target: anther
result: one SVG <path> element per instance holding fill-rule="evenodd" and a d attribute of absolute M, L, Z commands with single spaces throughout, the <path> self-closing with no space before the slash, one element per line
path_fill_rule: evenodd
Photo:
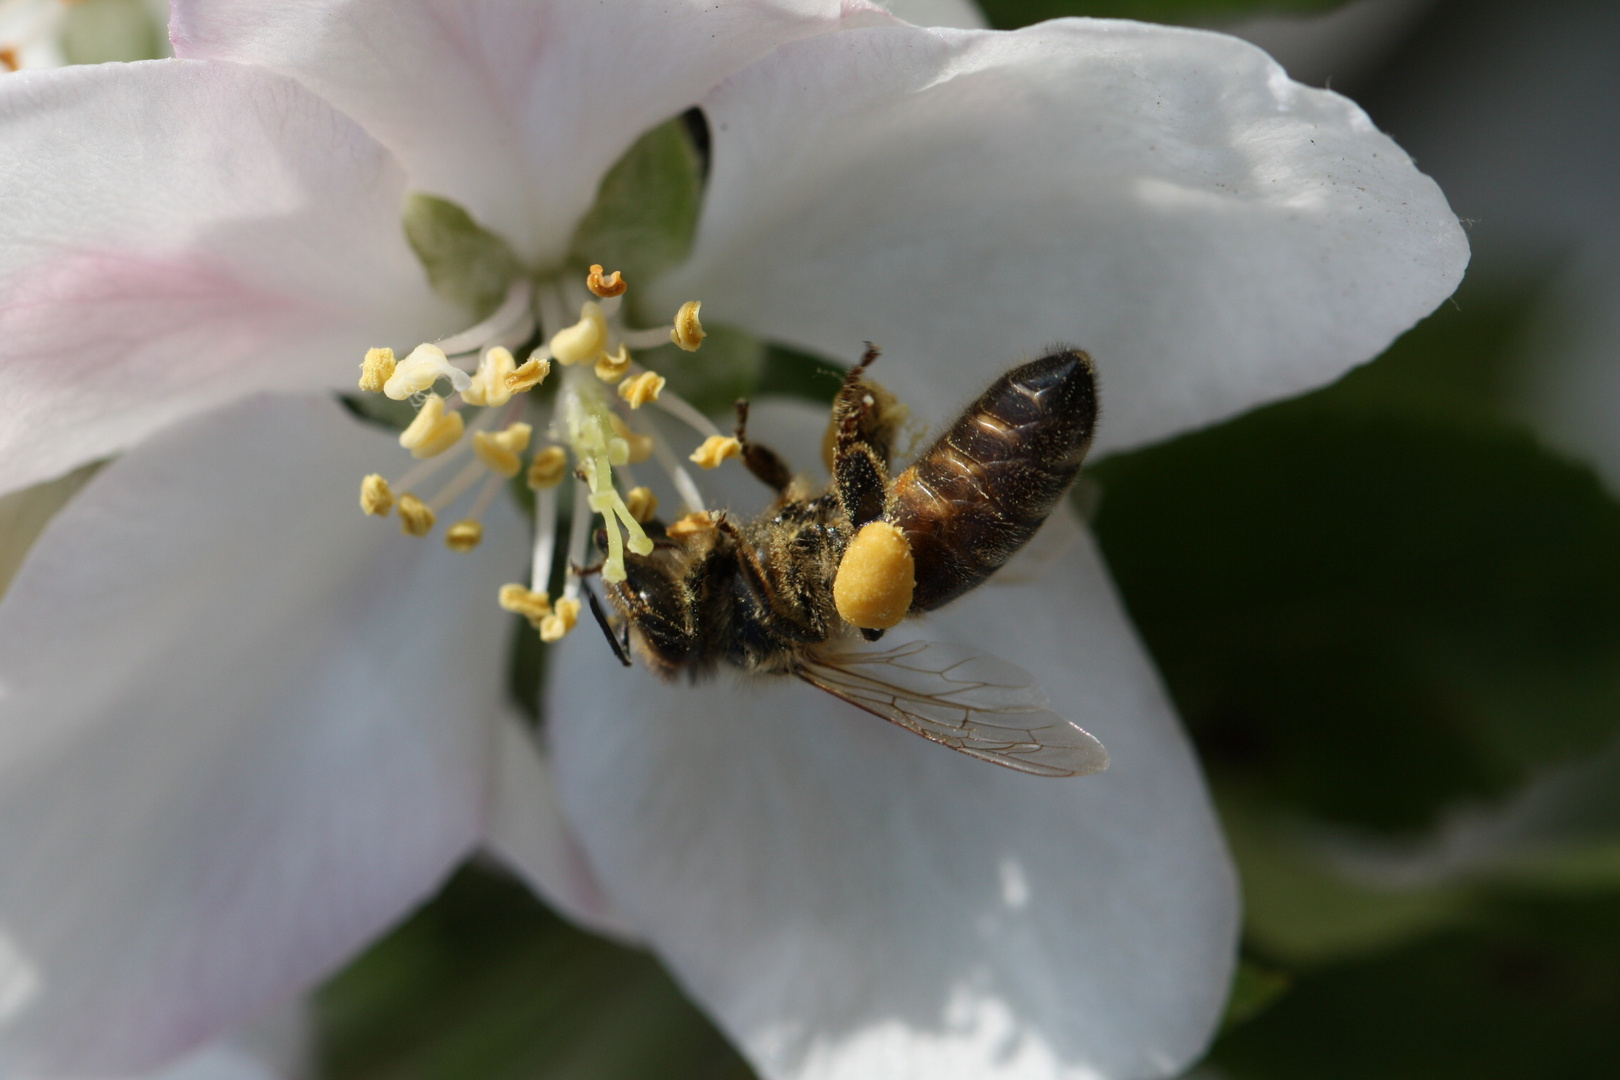
<path fill-rule="evenodd" d="M 741 452 L 741 442 L 733 436 L 711 435 L 689 456 L 690 460 L 705 469 L 714 469 L 727 459 L 740 456 Z"/>
<path fill-rule="evenodd" d="M 473 439 L 473 449 L 478 458 L 492 471 L 506 478 L 514 477 L 522 467 L 519 455 L 528 447 L 532 431 L 531 426 L 525 423 L 514 423 L 502 432 L 494 434 L 475 432 Z"/>
<path fill-rule="evenodd" d="M 615 436 L 624 442 L 627 453 L 624 461 L 618 464 L 639 464 L 649 459 L 653 452 L 654 442 L 653 437 L 633 431 L 617 414 L 610 414 L 610 420 Z"/>
<path fill-rule="evenodd" d="M 696 351 L 706 336 L 699 319 L 701 301 L 692 300 L 683 304 L 676 314 L 670 336 L 671 341 L 685 351 Z"/>
<path fill-rule="evenodd" d="M 695 511 L 684 516 L 667 527 L 666 535 L 678 539 L 700 535 L 715 530 L 717 526 L 712 516 L 706 511 Z"/>
<path fill-rule="evenodd" d="M 362 363 L 359 384 L 360 389 L 369 392 L 382 392 L 387 382 L 395 374 L 396 362 L 392 348 L 383 347 L 369 349 Z"/>
<path fill-rule="evenodd" d="M 840 616 L 856 627 L 877 630 L 893 628 L 903 620 L 910 608 L 915 588 L 915 561 L 908 538 L 901 529 L 891 523 L 879 520 L 867 523 L 849 544 L 841 561 L 834 582 L 834 602 Z"/>
<path fill-rule="evenodd" d="M 540 638 L 547 643 L 554 643 L 566 635 L 576 624 L 581 606 L 578 600 L 565 597 L 556 602 L 553 614 L 543 619 L 540 628 Z"/>
<path fill-rule="evenodd" d="M 527 477 L 528 487 L 537 490 L 546 490 L 556 487 L 566 474 L 568 460 L 566 452 L 562 447 L 553 445 L 546 447 L 535 454 L 531 462 Z"/>
<path fill-rule="evenodd" d="M 595 295 L 602 298 L 610 298 L 620 296 L 626 291 L 628 284 L 622 278 L 620 271 L 616 270 L 604 276 L 601 264 L 591 264 L 587 278 L 587 287 Z"/>
<path fill-rule="evenodd" d="M 420 459 L 433 457 L 448 449 L 460 439 L 464 431 L 464 422 L 458 412 L 446 413 L 444 400 L 436 394 L 430 394 L 414 420 L 399 436 L 399 444 L 412 452 L 413 456 Z"/>
<path fill-rule="evenodd" d="M 552 608 L 548 595 L 544 592 L 536 592 L 517 584 L 506 584 L 501 587 L 498 597 L 499 604 L 504 610 L 524 616 L 536 630 L 540 629 L 543 620 L 552 615 Z"/>
<path fill-rule="evenodd" d="M 386 516 L 394 505 L 394 496 L 386 479 L 379 474 L 371 474 L 363 478 L 359 502 L 364 513 L 370 516 Z"/>
<path fill-rule="evenodd" d="M 469 519 L 455 523 L 448 528 L 445 537 L 445 544 L 451 551 L 462 553 L 470 551 L 477 547 L 483 538 L 483 527 L 478 521 Z"/>
<path fill-rule="evenodd" d="M 543 382 L 550 372 L 550 359 L 542 356 L 537 349 L 526 362 L 511 373 L 505 376 L 506 387 L 513 394 L 526 392 Z"/>
<path fill-rule="evenodd" d="M 450 364 L 444 352 L 437 345 L 421 344 L 396 366 L 393 372 L 385 381 L 383 392 L 392 400 L 403 400 L 429 390 L 439 378 L 449 379 L 456 390 L 464 392 L 471 385 L 471 378 L 464 372 Z"/>
<path fill-rule="evenodd" d="M 402 530 L 407 536 L 421 537 L 427 535 L 434 526 L 436 519 L 434 511 L 414 495 L 406 492 L 398 500 L 398 515 L 401 521 Z"/>
<path fill-rule="evenodd" d="M 658 505 L 657 497 L 646 486 L 637 486 L 625 494 L 625 504 L 631 516 L 640 524 L 645 524 L 652 520 L 656 513 Z"/>
<path fill-rule="evenodd" d="M 0 66 L 10 73 L 20 70 L 21 64 L 17 50 L 10 45 L 0 47 Z"/>
<path fill-rule="evenodd" d="M 509 379 L 517 370 L 514 359 L 510 351 L 503 347 L 497 346 L 485 352 L 468 388 L 463 393 L 463 398 L 468 404 L 484 407 L 499 407 L 505 405 L 513 395 Z"/>
<path fill-rule="evenodd" d="M 608 339 L 608 328 L 606 318 L 600 305 L 592 301 L 587 301 L 582 305 L 580 320 L 575 324 L 558 331 L 552 338 L 549 344 L 551 356 L 565 366 L 583 362 L 594 362 L 604 349 Z"/>
<path fill-rule="evenodd" d="M 618 385 L 619 395 L 635 410 L 643 405 L 657 400 L 666 384 L 666 378 L 651 371 L 646 371 Z"/>
<path fill-rule="evenodd" d="M 628 374 L 631 362 L 628 348 L 621 343 L 616 353 L 602 353 L 594 367 L 595 373 L 600 380 L 611 385 L 619 382 Z"/>

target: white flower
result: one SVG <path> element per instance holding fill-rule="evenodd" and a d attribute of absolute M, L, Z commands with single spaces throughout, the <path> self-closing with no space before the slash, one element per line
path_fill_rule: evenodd
<path fill-rule="evenodd" d="M 929 622 L 928 636 L 991 643 L 1033 671 L 1065 713 L 1104 739 L 1115 766 L 1084 781 L 1036 781 L 946 753 L 798 685 L 724 680 L 688 689 L 617 670 L 602 643 L 576 633 L 552 659 L 545 719 L 563 806 L 554 805 L 547 763 L 502 703 L 509 622 L 490 601 L 523 561 L 529 534 L 501 502 L 486 513 L 483 545 L 455 556 L 359 516 L 353 487 L 392 443 L 319 394 L 353 387 L 354 362 L 380 339 L 403 350 L 458 328 L 401 239 L 398 210 L 408 188 L 453 199 L 508 242 L 552 296 L 568 240 L 604 173 L 641 131 L 700 102 L 713 134 L 713 170 L 692 258 L 649 289 L 664 304 L 701 296 L 705 318 L 836 356 L 882 342 L 880 377 L 921 415 L 941 422 L 1012 362 L 1059 338 L 1087 347 L 1102 368 L 1103 447 L 1137 445 L 1315 385 L 1373 355 L 1452 290 L 1467 254 L 1440 192 L 1346 100 L 1293 85 L 1259 51 L 1219 35 L 1074 19 L 1011 34 L 918 30 L 855 3 L 748 0 L 727 4 L 470 0 L 199 0 L 176 7 L 177 61 L 21 74 L 0 82 L 0 202 L 1 491 L 122 451 L 49 526 L 0 606 L 0 984 L 0 1065 L 42 1073 L 148 1068 L 230 1027 L 257 1006 L 311 984 L 423 897 L 476 845 L 498 848 L 565 911 L 648 942 L 768 1077 L 1055 1077 L 1168 1075 L 1208 1039 L 1230 974 L 1237 913 L 1230 869 L 1189 748 L 1088 540 L 1040 581 L 982 589 Z"/>

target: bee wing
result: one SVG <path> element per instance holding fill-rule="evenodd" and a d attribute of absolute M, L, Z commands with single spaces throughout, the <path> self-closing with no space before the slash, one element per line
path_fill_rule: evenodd
<path fill-rule="evenodd" d="M 1103 770 L 1109 763 L 1108 753 L 1094 736 L 1049 710 L 1046 699 L 1031 675 L 1009 662 L 961 646 L 941 642 L 913 641 L 882 651 L 830 648 L 816 651 L 801 659 L 796 675 L 858 707 L 962 753 L 1032 775 L 1055 777 L 1078 776 Z"/>

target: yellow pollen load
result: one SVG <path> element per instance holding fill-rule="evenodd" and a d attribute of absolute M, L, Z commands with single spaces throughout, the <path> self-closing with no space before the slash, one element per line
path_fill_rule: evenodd
<path fill-rule="evenodd" d="M 628 374 L 631 363 L 628 347 L 621 343 L 616 353 L 603 353 L 597 361 L 594 368 L 595 373 L 600 380 L 611 385 L 619 382 Z"/>
<path fill-rule="evenodd" d="M 634 410 L 650 402 L 656 401 L 666 384 L 666 378 L 651 371 L 646 371 L 618 385 L 619 395 Z"/>
<path fill-rule="evenodd" d="M 658 501 L 655 495 L 646 486 L 638 486 L 630 490 L 625 497 L 625 504 L 631 515 L 637 522 L 644 525 L 653 519 L 656 513 Z"/>
<path fill-rule="evenodd" d="M 690 537 L 715 530 L 716 526 L 713 516 L 706 511 L 697 511 L 684 516 L 667 527 L 666 535 L 678 539 L 685 537 Z"/>
<path fill-rule="evenodd" d="M 484 354 L 468 388 L 463 391 L 463 398 L 468 404 L 484 407 L 499 407 L 508 403 L 513 395 L 510 379 L 517 369 L 514 359 L 510 351 L 503 347 L 494 347 Z"/>
<path fill-rule="evenodd" d="M 540 638 L 547 643 L 553 643 L 560 640 L 576 625 L 580 609 L 580 601 L 564 597 L 556 602 L 553 614 L 543 619 L 540 628 Z"/>
<path fill-rule="evenodd" d="M 386 516 L 393 507 L 394 497 L 389 484 L 380 474 L 371 474 L 363 478 L 359 502 L 364 513 L 370 516 Z"/>
<path fill-rule="evenodd" d="M 529 360 L 505 377 L 506 388 L 513 394 L 526 392 L 541 384 L 550 372 L 550 360 L 534 354 Z"/>
<path fill-rule="evenodd" d="M 432 529 L 436 521 L 435 512 L 413 494 L 405 493 L 398 500 L 398 513 L 404 535 L 418 537 L 426 536 Z"/>
<path fill-rule="evenodd" d="M 618 464 L 639 464 L 649 459 L 653 450 L 653 437 L 634 432 L 617 414 L 610 414 L 610 420 L 615 436 L 624 443 L 627 452 L 625 461 Z"/>
<path fill-rule="evenodd" d="M 459 389 L 465 389 L 469 377 L 449 363 L 443 350 L 432 344 L 421 344 L 403 361 L 399 362 L 384 383 L 383 392 L 392 400 L 403 400 L 429 390 L 440 377 L 448 379 Z"/>
<path fill-rule="evenodd" d="M 552 608 L 547 592 L 535 592 L 518 584 L 506 584 L 501 587 L 498 597 L 499 605 L 505 610 L 525 617 L 536 630 L 540 629 L 544 619 L 552 615 Z"/>
<path fill-rule="evenodd" d="M 496 434 L 475 431 L 473 442 L 474 452 L 481 462 L 494 472 L 506 478 L 515 477 L 522 466 L 519 455 L 528 447 L 532 431 L 531 425 L 519 422 Z"/>
<path fill-rule="evenodd" d="M 447 530 L 445 537 L 445 544 L 450 550 L 460 553 L 470 551 L 477 547 L 483 538 L 483 527 L 477 520 L 467 519 L 451 525 Z"/>
<path fill-rule="evenodd" d="M 535 490 L 544 490 L 556 487 L 561 481 L 566 473 L 567 457 L 566 451 L 561 447 L 553 445 L 545 448 L 535 454 L 527 475 L 528 486 Z"/>
<path fill-rule="evenodd" d="M 384 347 L 369 349 L 361 365 L 360 389 L 370 392 L 383 392 L 385 385 L 395 372 L 396 364 L 393 349 Z"/>
<path fill-rule="evenodd" d="M 587 287 L 593 294 L 604 299 L 620 296 L 627 290 L 628 283 L 624 281 L 620 272 L 616 270 L 604 276 L 603 267 L 599 264 L 592 264 L 587 275 Z"/>
<path fill-rule="evenodd" d="M 592 301 L 587 301 L 582 305 L 580 321 L 559 331 L 550 339 L 550 354 L 558 363 L 567 366 L 583 362 L 595 362 L 608 344 L 608 327 L 605 315 L 600 305 Z"/>
<path fill-rule="evenodd" d="M 414 420 L 399 436 L 399 444 L 419 459 L 430 458 L 443 452 L 459 440 L 464 431 L 464 422 L 458 412 L 446 412 L 444 399 L 436 394 L 430 394 Z"/>
<path fill-rule="evenodd" d="M 856 627 L 877 630 L 892 628 L 903 620 L 910 608 L 915 586 L 915 563 L 910 544 L 903 531 L 894 525 L 883 521 L 873 521 L 864 526 L 847 547 L 834 581 L 834 601 L 840 616 Z"/>
<path fill-rule="evenodd" d="M 740 456 L 741 452 L 741 443 L 734 436 L 711 435 L 688 458 L 704 469 L 714 469 L 727 459 Z"/>
<path fill-rule="evenodd" d="M 696 351 L 706 336 L 699 319 L 701 301 L 692 300 L 682 305 L 676 314 L 670 340 L 683 350 L 689 352 Z"/>

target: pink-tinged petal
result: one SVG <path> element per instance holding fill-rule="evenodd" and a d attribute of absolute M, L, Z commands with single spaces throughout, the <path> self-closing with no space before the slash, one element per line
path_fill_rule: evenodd
<path fill-rule="evenodd" d="M 254 391 L 353 387 L 360 359 L 369 345 L 406 346 L 455 328 L 459 317 L 433 297 L 399 223 L 405 176 L 384 148 L 291 79 L 241 66 L 180 60 L 19 73 L 0 82 L 0 206 L 0 414 L 0 492 L 52 476 L 87 460 L 117 452 L 178 419 Z"/>
<path fill-rule="evenodd" d="M 485 832 L 511 623 L 494 604 L 496 590 L 525 564 L 523 528 L 508 508 L 491 516 L 485 543 L 472 554 L 450 554 L 436 541 L 403 538 L 395 522 L 364 518 L 355 502 L 359 477 L 403 457 L 394 441 L 324 400 L 258 397 L 174 427 L 110 464 L 51 522 L 0 605 L 0 887 L 0 1071 L 48 1075 L 140 1072 L 157 1067 L 323 976 L 430 892 Z"/>
<path fill-rule="evenodd" d="M 1060 20 L 1011 33 L 883 28 L 856 30 L 787 45 L 719 88 L 704 105 L 714 134 L 713 168 L 694 258 L 654 290 L 659 304 L 700 296 L 705 317 L 850 360 L 872 339 L 886 350 L 878 375 L 915 405 L 957 408 L 1005 366 L 1063 340 L 1091 351 L 1099 366 L 1103 407 L 1100 449 L 1137 445 L 1324 383 L 1375 354 L 1453 291 L 1467 261 L 1467 244 L 1439 189 L 1346 98 L 1293 84 L 1263 53 L 1236 39 L 1211 33 L 1123 22 Z"/>
<path fill-rule="evenodd" d="M 682 0 L 653 4 L 634 0 L 347 0 L 175 0 L 171 31 L 177 54 L 261 64 L 293 75 L 358 119 L 401 156 L 414 187 L 451 198 L 540 267 L 559 259 L 607 169 L 643 131 L 696 103 L 713 85 L 779 43 L 837 27 L 843 5 L 837 0 Z"/>
<path fill-rule="evenodd" d="M 1088 539 L 1038 581 L 981 589 L 931 619 L 904 627 L 904 634 L 994 648 L 1038 676 L 1059 711 L 1101 738 L 1114 762 L 1105 773 L 1072 780 L 1036 779 L 953 754 L 787 677 L 721 677 L 695 686 L 659 683 L 644 669 L 623 672 L 595 634 L 577 633 L 564 642 L 551 670 L 548 722 L 565 808 L 615 906 L 771 1080 L 1026 1080 L 1171 1076 L 1197 1056 L 1216 1024 L 1232 970 L 1237 924 L 1235 882 L 1194 757 Z"/>

